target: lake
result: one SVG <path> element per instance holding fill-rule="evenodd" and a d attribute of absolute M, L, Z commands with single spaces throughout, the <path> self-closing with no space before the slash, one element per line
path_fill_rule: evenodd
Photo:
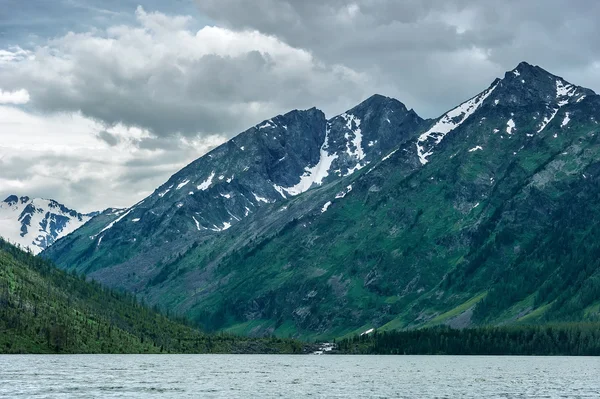
<path fill-rule="evenodd" d="M 85 398 L 96 397 L 143 398 L 296 398 L 301 397 L 324 398 L 556 398 L 562 397 L 587 398 L 600 398 L 600 358 L 550 357 L 494 357 L 424 356 L 325 356 L 227 355 L 18 355 L 14 356 L 0 356 L 0 397 L 15 398 Z"/>

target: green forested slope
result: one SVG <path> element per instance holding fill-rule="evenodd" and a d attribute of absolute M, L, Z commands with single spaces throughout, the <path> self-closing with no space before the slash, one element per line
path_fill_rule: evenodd
<path fill-rule="evenodd" d="M 138 303 L 133 296 L 112 292 L 95 283 L 89 283 L 80 277 L 61 271 L 46 261 L 26 253 L 0 239 L 0 353 L 165 353 L 169 352 L 198 353 L 296 353 L 302 351 L 302 346 L 294 341 L 275 339 L 248 339 L 226 335 L 210 336 L 166 317 Z"/>

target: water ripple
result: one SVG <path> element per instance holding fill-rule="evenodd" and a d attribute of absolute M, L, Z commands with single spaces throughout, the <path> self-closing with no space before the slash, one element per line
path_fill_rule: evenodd
<path fill-rule="evenodd" d="M 505 357 L 407 356 L 327 356 L 173 355 L 80 355 L 76 356 L 0 356 L 0 398 L 88 398 L 93 397 L 146 398 L 150 397 L 171 398 L 297 398 L 302 397 L 323 398 L 600 398 L 600 359 L 583 357 Z"/>

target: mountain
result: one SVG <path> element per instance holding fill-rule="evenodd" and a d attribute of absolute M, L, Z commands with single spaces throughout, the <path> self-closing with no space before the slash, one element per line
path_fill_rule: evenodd
<path fill-rule="evenodd" d="M 29 249 L 36 254 L 53 244 L 56 240 L 73 232 L 98 213 L 82 214 L 68 208 L 56 201 L 38 198 L 30 198 L 26 196 L 19 197 L 12 194 L 0 203 L 0 236 L 13 243 Z"/>
<path fill-rule="evenodd" d="M 600 275 L 597 239 L 600 157 L 598 142 L 600 97 L 590 90 L 572 84 L 538 67 L 523 62 L 480 93 L 434 120 L 424 121 L 394 100 L 377 97 L 338 117 L 318 124 L 323 132 L 312 146 L 316 154 L 290 175 L 276 173 L 272 163 L 257 155 L 255 166 L 269 176 L 246 184 L 246 175 L 234 174 L 238 185 L 251 188 L 249 193 L 236 190 L 231 199 L 260 198 L 243 218 L 239 208 L 215 208 L 230 176 L 211 164 L 194 183 L 202 184 L 214 169 L 210 205 L 194 208 L 178 194 L 161 209 L 157 204 L 190 178 L 191 166 L 208 163 L 238 141 L 238 137 L 184 169 L 150 197 L 143 214 L 137 214 L 139 204 L 131 209 L 131 222 L 124 219 L 113 225 L 98 247 L 101 225 L 63 239 L 44 253 L 62 266 L 86 273 L 105 284 L 139 293 L 149 302 L 180 312 L 206 328 L 246 334 L 326 338 L 380 329 L 412 328 L 444 324 L 456 327 L 571 320 L 597 320 L 600 316 Z M 267 139 L 261 125 L 239 136 L 255 142 Z M 373 151 L 361 144 L 365 156 L 361 163 L 356 138 L 360 128 L 361 143 L 390 143 Z M 305 134 L 281 131 L 282 137 L 313 137 L 308 123 L 300 128 Z M 389 112 L 390 105 L 378 107 L 371 103 L 397 104 L 397 111 Z M 178 209 L 193 209 L 194 214 L 179 213 Z M 136 226 L 148 217 L 149 224 Z M 269 124 L 280 125 L 276 117 Z M 281 160 L 280 153 L 269 159 Z M 229 160 L 221 166 L 237 164 Z"/>
<path fill-rule="evenodd" d="M 272 353 L 290 353 L 301 351 L 302 347 L 298 343 L 288 340 L 260 339 L 248 339 L 223 335 L 209 336 L 179 322 L 174 321 L 139 304 L 133 296 L 107 291 L 96 283 L 88 283 L 82 278 L 64 272 L 38 257 L 34 257 L 0 239 L 0 353 L 156 353 L 165 352 L 208 353 L 244 353 L 249 352 Z"/>
<path fill-rule="evenodd" d="M 246 131 L 192 163 L 174 175 L 151 195 L 121 214 L 108 211 L 103 214 L 102 225 L 98 220 L 47 254 L 60 264 L 72 264 L 85 273 L 103 273 L 128 289 L 138 289 L 159 273 L 161 264 L 168 263 L 191 246 L 213 240 L 235 225 L 272 204 L 284 202 L 309 190 L 350 176 L 388 153 L 399 144 L 411 138 L 424 121 L 400 102 L 383 96 L 374 96 L 358 106 L 330 120 L 319 110 L 294 111 L 268 120 Z M 123 279 L 121 273 L 130 274 L 136 272 L 136 279 Z"/>

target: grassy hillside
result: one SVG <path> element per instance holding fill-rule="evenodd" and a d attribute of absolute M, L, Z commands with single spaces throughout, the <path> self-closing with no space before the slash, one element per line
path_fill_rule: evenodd
<path fill-rule="evenodd" d="M 172 320 L 138 303 L 133 296 L 110 291 L 93 282 L 86 282 L 83 278 L 61 271 L 46 261 L 26 253 L 0 239 L 0 353 L 226 353 L 300 353 L 303 345 L 295 341 L 280 339 L 251 339 L 222 334 L 215 336 L 207 335 L 181 323 Z"/>

